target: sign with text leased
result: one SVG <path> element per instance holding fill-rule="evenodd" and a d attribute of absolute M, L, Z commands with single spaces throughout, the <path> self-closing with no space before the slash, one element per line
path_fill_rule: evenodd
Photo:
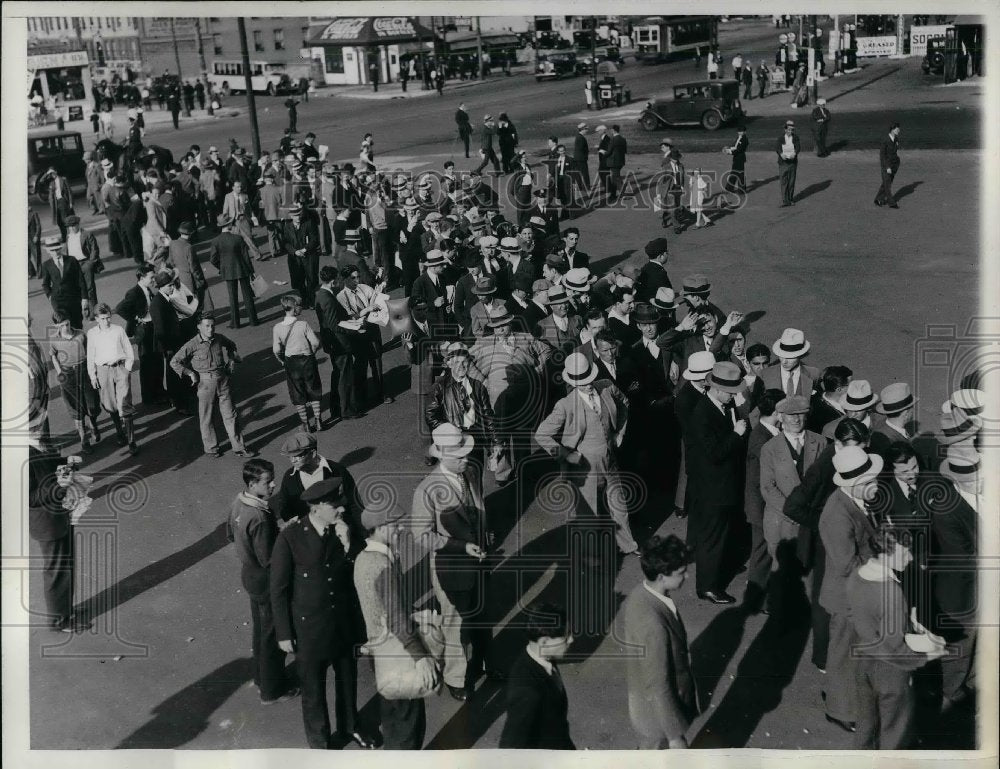
<path fill-rule="evenodd" d="M 949 25 L 935 25 L 931 26 L 915 26 L 910 29 L 910 53 L 913 55 L 926 55 L 927 51 L 927 43 L 929 39 L 945 37 Z"/>
<path fill-rule="evenodd" d="M 857 38 L 857 57 L 863 57 L 889 56 L 897 54 L 897 40 L 895 36 L 879 36 L 877 37 L 865 37 Z"/>

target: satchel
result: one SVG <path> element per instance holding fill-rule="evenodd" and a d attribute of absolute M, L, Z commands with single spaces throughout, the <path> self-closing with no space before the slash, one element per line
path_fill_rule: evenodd
<path fill-rule="evenodd" d="M 251 281 L 251 288 L 255 298 L 258 299 L 266 295 L 270 287 L 270 286 L 266 279 L 259 275 L 254 275 Z"/>
<path fill-rule="evenodd" d="M 398 638 L 386 629 L 381 635 L 361 647 L 361 652 L 372 656 L 375 668 L 376 690 L 387 700 L 419 699 L 439 692 L 441 685 L 440 678 L 434 687 L 427 689 L 423 684 L 415 662 Z M 445 642 L 440 625 L 440 615 L 425 611 L 413 615 L 423 644 L 432 658 L 440 660 L 443 656 Z"/>

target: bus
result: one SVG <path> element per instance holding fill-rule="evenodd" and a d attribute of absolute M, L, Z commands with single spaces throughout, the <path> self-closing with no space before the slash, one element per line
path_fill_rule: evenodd
<path fill-rule="evenodd" d="M 717 43 L 717 18 L 710 16 L 657 16 L 644 19 L 642 23 L 633 27 L 633 43 L 636 51 L 635 60 L 646 63 L 656 63 L 694 56 L 699 47 L 703 56 Z"/>
<path fill-rule="evenodd" d="M 294 92 L 294 85 L 286 71 L 285 64 L 280 62 L 250 61 L 252 87 L 255 93 L 262 93 L 273 96 L 282 93 Z M 242 60 L 214 60 L 208 77 L 213 89 L 227 91 L 233 93 L 245 92 L 245 78 Z"/>

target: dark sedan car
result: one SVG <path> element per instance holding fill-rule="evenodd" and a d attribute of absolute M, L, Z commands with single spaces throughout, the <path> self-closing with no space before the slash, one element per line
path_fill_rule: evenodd
<path fill-rule="evenodd" d="M 578 75 L 576 56 L 573 52 L 558 52 L 538 56 L 536 62 L 535 77 L 538 82 L 544 79 L 558 79 L 564 76 L 574 76 Z"/>
<path fill-rule="evenodd" d="M 726 123 L 734 121 L 745 115 L 739 97 L 739 82 L 733 80 L 708 80 L 685 83 L 674 86 L 672 93 L 650 100 L 639 119 L 643 128 L 650 131 L 662 126 L 699 125 L 708 130 L 716 130 Z"/>

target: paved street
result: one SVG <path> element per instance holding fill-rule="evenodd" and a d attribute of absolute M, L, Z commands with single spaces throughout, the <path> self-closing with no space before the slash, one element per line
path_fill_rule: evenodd
<path fill-rule="evenodd" d="M 979 88 L 935 86 L 912 60 L 874 62 L 860 73 L 821 83 L 834 116 L 831 157 L 815 158 L 806 111 L 790 110 L 786 94 L 748 102 L 748 202 L 707 229 L 670 235 L 669 273 L 676 287 L 684 275 L 702 271 L 713 281 L 712 301 L 756 318 L 747 342 L 773 342 L 787 325 L 802 328 L 812 343 L 811 365 L 846 364 L 878 389 L 895 380 L 913 383 L 924 431 L 936 431 L 939 406 L 949 393 L 943 372 L 917 366 L 928 323 L 955 327 L 960 339 L 974 314 L 978 295 L 978 179 L 982 167 Z M 85 466 L 97 479 L 96 503 L 80 524 L 78 605 L 96 622 L 93 631 L 76 637 L 30 630 L 31 738 L 32 748 L 173 748 L 200 749 L 305 747 L 299 700 L 263 709 L 250 682 L 250 618 L 235 556 L 222 531 L 231 499 L 242 488 L 238 458 L 203 456 L 196 419 L 181 420 L 168 409 L 142 409 L 136 427 L 141 453 L 132 458 L 108 435 Z M 633 105 L 602 113 L 583 110 L 583 78 L 541 85 L 523 74 L 424 98 L 375 100 L 328 95 L 300 106 L 299 130 L 313 130 L 336 158 L 354 158 L 363 132 L 374 131 L 377 163 L 409 170 L 437 169 L 457 151 L 452 113 L 463 99 L 476 125 L 485 112 L 509 111 L 528 153 L 540 152 L 549 133 L 570 140 L 576 122 L 620 121 L 631 150 L 627 167 L 641 181 L 660 168 L 656 145 L 664 134 L 676 139 L 689 170 L 728 171 L 730 159 L 719 151 L 735 132 L 692 129 L 646 133 L 635 122 L 645 98 L 695 75 L 690 62 L 643 68 L 630 61 L 619 78 L 632 89 Z M 781 634 L 767 619 L 697 601 L 691 579 L 675 597 L 686 622 L 704 713 L 690 730 L 698 747 L 848 749 L 851 738 L 823 719 L 822 676 L 810 663 L 808 634 Z M 388 494 L 405 507 L 424 472 L 425 429 L 403 353 L 397 348 L 385 354 L 386 384 L 396 401 L 318 435 L 321 453 L 349 465 L 365 495 Z M 629 749 L 637 742 L 628 720 L 621 645 L 610 624 L 620 599 L 642 579 L 635 559 L 628 560 L 564 669 L 573 738 L 581 749 Z M 505 540 L 497 565 L 496 636 L 501 653 L 509 656 L 518 641 L 515 573 L 531 573 L 525 603 L 539 595 L 567 602 L 565 575 L 553 548 L 559 525 L 534 493 L 545 486 L 526 483 L 503 490 L 488 486 L 487 510 Z M 276 291 L 259 305 L 261 327 L 219 331 L 236 341 L 244 358 L 233 388 L 247 440 L 282 471 L 288 465 L 277 449 L 298 423 L 269 344 L 287 271 L 283 258 L 258 267 Z M 427 702 L 429 748 L 496 747 L 503 721 L 502 691 L 489 683 L 466 705 L 442 695 Z M 642 245 L 663 233 L 657 213 L 629 206 L 592 211 L 576 221 L 597 272 L 622 262 L 642 264 Z M 174 130 L 169 124 L 150 127 L 145 142 L 169 145 L 176 156 L 192 143 L 225 145 L 229 136 L 250 147 L 249 126 L 243 114 Z M 788 116 L 797 118 L 803 143 L 795 208 L 780 208 L 773 144 Z M 891 119 L 903 123 L 898 211 L 871 205 L 879 180 L 877 148 Z M 720 34 L 727 65 L 737 47 L 750 59 L 771 58 L 775 31 L 767 24 L 737 24 Z M 685 535 L 686 523 L 670 517 L 667 499 L 650 496 L 632 520 L 637 540 L 657 532 Z M 971 725 L 946 720 L 922 722 L 926 748 L 971 747 Z M 134 281 L 133 263 L 112 259 L 98 282 L 99 299 L 115 304 Z M 263 147 L 275 147 L 287 120 L 280 99 L 258 99 Z M 55 388 L 51 425 L 74 452 L 72 426 Z M 369 724 L 376 713 L 370 668 L 362 661 L 359 703 Z M 27 284 L 37 337 L 50 310 L 36 280 Z M 216 307 L 225 308 L 225 288 L 208 265 Z M 42 607 L 41 587 L 32 579 L 30 606 Z M 737 575 L 729 590 L 740 599 L 746 575 Z M 330 365 L 325 356 L 320 368 L 326 390 Z M 84 216 L 96 230 L 105 249 L 105 228 Z"/>

